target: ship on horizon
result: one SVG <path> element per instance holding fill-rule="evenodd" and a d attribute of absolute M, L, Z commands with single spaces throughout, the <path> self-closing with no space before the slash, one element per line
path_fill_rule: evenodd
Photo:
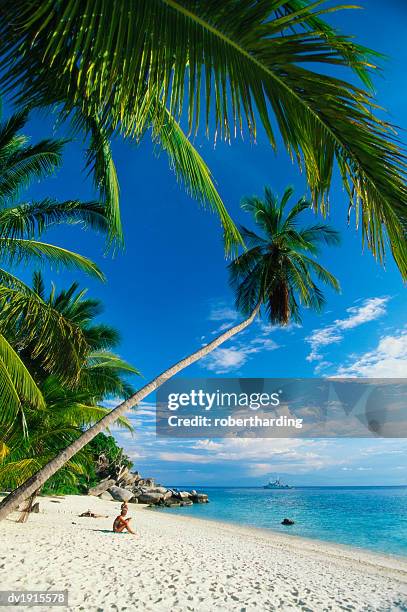
<path fill-rule="evenodd" d="M 283 483 L 279 477 L 278 477 L 273 481 L 269 480 L 267 484 L 262 487 L 265 489 L 292 489 L 293 487 L 287 484 Z"/>

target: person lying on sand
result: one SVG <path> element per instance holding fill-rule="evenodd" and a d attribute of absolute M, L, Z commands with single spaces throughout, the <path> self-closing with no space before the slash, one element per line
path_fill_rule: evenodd
<path fill-rule="evenodd" d="M 113 525 L 113 531 L 116 533 L 121 533 L 126 529 L 130 533 L 136 535 L 136 534 L 132 529 L 129 524 L 132 518 L 125 518 L 128 510 L 127 505 L 122 504 L 121 514 L 115 518 Z"/>
<path fill-rule="evenodd" d="M 95 513 L 90 510 L 88 510 L 79 515 L 79 517 L 101 518 L 108 518 L 108 515 L 104 515 Z"/>

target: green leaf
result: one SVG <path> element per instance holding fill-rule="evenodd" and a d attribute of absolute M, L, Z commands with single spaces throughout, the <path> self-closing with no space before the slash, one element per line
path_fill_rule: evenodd
<path fill-rule="evenodd" d="M 44 407 L 44 400 L 40 390 L 37 386 L 30 373 L 16 352 L 11 346 L 4 336 L 0 333 L 0 423 L 1 427 L 6 427 L 16 419 L 18 415 L 24 416 L 24 403 L 27 402 L 37 408 Z"/>
<path fill-rule="evenodd" d="M 214 185 L 209 168 L 188 139 L 178 124 L 166 108 L 163 121 L 159 121 L 154 117 L 152 122 L 153 138 L 168 154 L 171 166 L 175 171 L 177 178 L 185 182 L 188 192 L 204 204 L 208 203 L 212 210 L 218 214 L 223 228 L 226 251 L 229 252 L 242 242 L 241 236 L 226 209 L 223 202 Z"/>
<path fill-rule="evenodd" d="M 38 202 L 22 203 L 12 207 L 0 210 L 0 236 L 8 239 L 21 238 L 33 238 L 39 236 L 51 226 L 59 223 L 80 224 L 85 228 L 89 227 L 106 233 L 108 226 L 104 207 L 98 202 L 83 202 L 76 200 L 71 200 L 59 202 L 51 198 L 47 198 Z"/>
<path fill-rule="evenodd" d="M 54 308 L 33 293 L 28 293 L 16 288 L 11 288 L 0 284 L 0 329 L 5 333 L 15 335 L 19 343 L 28 350 L 32 359 L 40 359 L 44 369 L 60 375 L 63 379 L 71 383 L 78 377 L 88 346 L 82 330 L 63 316 Z"/>
<path fill-rule="evenodd" d="M 35 240 L 0 238 L 0 257 L 11 265 L 19 264 L 31 259 L 36 259 L 40 262 L 47 261 L 48 264 L 54 265 L 57 269 L 62 266 L 68 268 L 78 269 L 98 278 L 104 281 L 104 276 L 96 264 L 86 257 L 63 248 Z"/>

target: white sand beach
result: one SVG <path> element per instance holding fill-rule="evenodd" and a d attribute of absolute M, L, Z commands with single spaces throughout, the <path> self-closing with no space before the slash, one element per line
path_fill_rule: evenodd
<path fill-rule="evenodd" d="M 112 520 L 119 512 L 120 504 L 85 496 L 68 496 L 64 498 L 40 498 L 41 514 L 31 515 L 27 524 L 16 524 L 14 515 L 0 524 L 0 590 L 69 590 L 69 610 L 104 611 L 110 610 L 205 611 L 296 609 L 305 611 L 346 610 L 394 611 L 407 609 L 407 560 L 260 530 L 181 516 L 175 509 L 164 512 L 130 504 L 130 511 L 138 536 L 111 533 Z M 88 510 L 109 515 L 108 519 L 78 518 L 79 513 Z M 56 608 L 36 607 L 38 611 Z"/>

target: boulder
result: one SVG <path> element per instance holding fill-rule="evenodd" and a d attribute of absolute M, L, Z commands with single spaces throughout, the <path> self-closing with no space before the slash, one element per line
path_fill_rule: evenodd
<path fill-rule="evenodd" d="M 180 499 L 183 500 L 189 500 L 191 498 L 191 494 L 189 492 L 185 491 L 180 491 L 178 494 Z"/>
<path fill-rule="evenodd" d="M 294 520 L 288 518 L 284 518 L 281 523 L 283 525 L 293 525 L 295 523 Z"/>
<path fill-rule="evenodd" d="M 125 480 L 126 476 L 128 476 L 130 472 L 128 467 L 121 466 L 117 471 L 117 474 L 116 479 L 118 483 L 122 482 Z"/>
<path fill-rule="evenodd" d="M 186 506 L 192 506 L 193 504 L 193 502 L 192 501 L 188 499 L 188 500 L 181 501 L 179 505 L 183 507 Z"/>
<path fill-rule="evenodd" d="M 191 496 L 193 503 L 208 503 L 208 495 L 206 494 L 198 493 L 195 495 Z"/>
<path fill-rule="evenodd" d="M 94 487 L 91 487 L 88 491 L 88 495 L 97 496 L 101 495 L 103 493 L 115 485 L 115 480 L 111 479 L 105 479 L 100 482 Z"/>
<path fill-rule="evenodd" d="M 156 492 L 146 492 L 146 491 L 137 497 L 139 503 L 150 504 L 158 504 L 162 499 L 163 501 L 163 494 Z"/>
<path fill-rule="evenodd" d="M 128 502 L 134 496 L 133 492 L 118 486 L 113 486 L 109 487 L 109 493 L 113 496 L 114 500 L 124 502 Z"/>
<path fill-rule="evenodd" d="M 151 493 L 158 493 L 162 495 L 165 495 L 168 491 L 168 489 L 164 487 L 159 486 L 151 487 L 145 487 L 145 486 L 141 489 L 144 490 L 146 493 L 150 494 Z"/>
<path fill-rule="evenodd" d="M 127 488 L 131 488 L 137 483 L 141 480 L 141 478 L 138 472 L 134 473 L 130 472 L 128 468 L 127 468 L 121 472 L 120 477 L 118 477 L 117 482 L 118 485 Z"/>
<path fill-rule="evenodd" d="M 137 480 L 137 476 L 136 475 L 131 473 L 128 473 L 121 477 L 119 482 L 117 483 L 121 486 L 127 487 L 131 487 L 135 484 Z"/>
<path fill-rule="evenodd" d="M 191 496 L 195 496 L 197 495 L 197 491 L 195 490 L 191 490 L 190 493 Z"/>
<path fill-rule="evenodd" d="M 140 487 L 132 487 L 133 496 L 136 497 L 140 496 L 143 492 L 143 489 Z"/>
<path fill-rule="evenodd" d="M 114 501 L 114 499 L 112 495 L 107 491 L 106 491 L 99 495 L 99 498 L 105 501 Z"/>
<path fill-rule="evenodd" d="M 152 478 L 144 478 L 146 479 L 140 478 L 138 481 L 138 485 L 141 486 L 150 488 L 155 487 L 155 480 Z"/>

